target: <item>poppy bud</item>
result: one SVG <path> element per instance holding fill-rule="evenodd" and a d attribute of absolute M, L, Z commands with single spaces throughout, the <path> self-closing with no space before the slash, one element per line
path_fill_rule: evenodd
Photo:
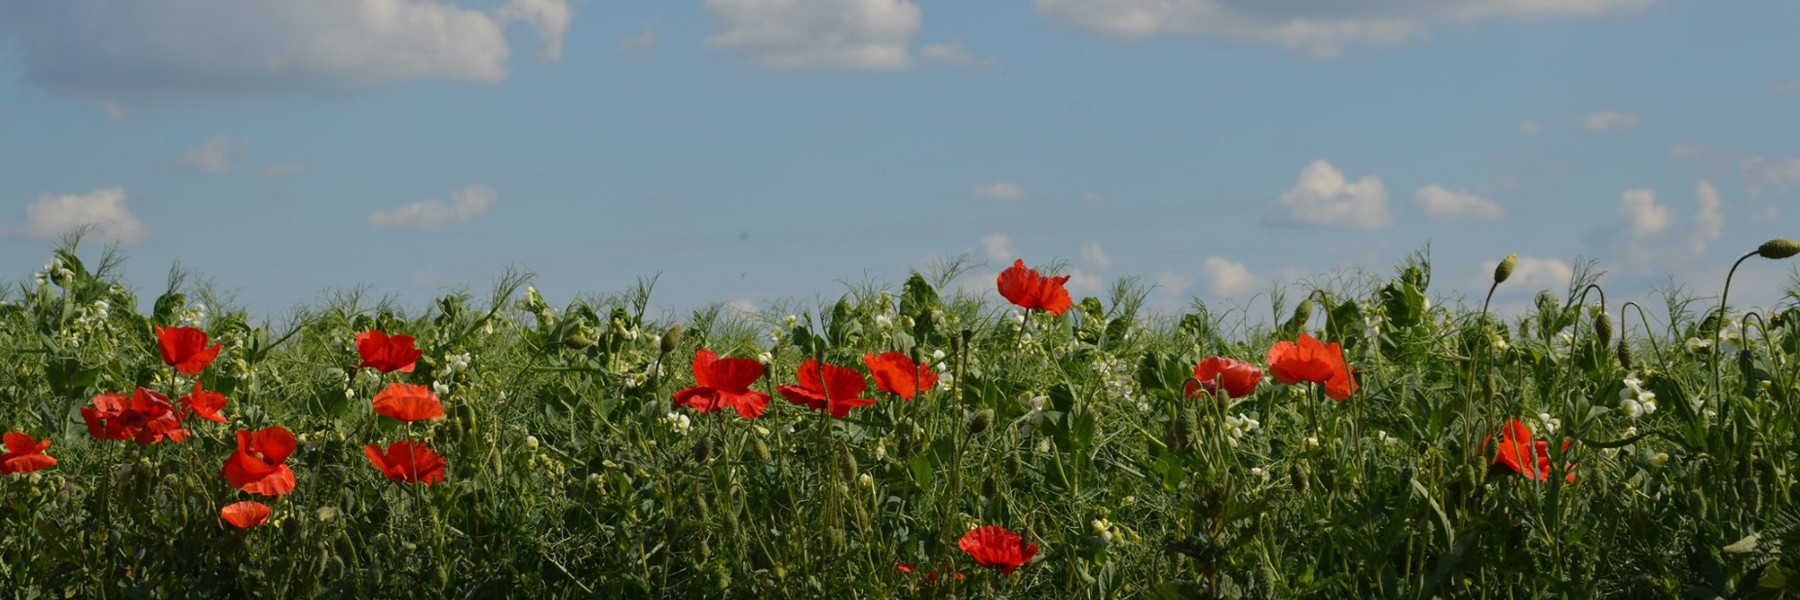
<path fill-rule="evenodd" d="M 983 409 L 970 414 L 967 420 L 967 430 L 970 435 L 977 435 L 987 430 L 992 423 L 995 415 L 993 409 Z"/>
<path fill-rule="evenodd" d="M 924 362 L 922 359 L 923 355 L 921 347 L 917 345 L 915 345 L 910 348 L 909 357 L 913 364 L 918 365 Z"/>
<path fill-rule="evenodd" d="M 1023 469 L 1023 460 L 1016 447 L 1009 455 L 1006 467 L 1008 475 L 1017 478 Z"/>
<path fill-rule="evenodd" d="M 662 338 L 660 348 L 661 354 L 668 354 L 676 350 L 680 342 L 682 331 L 682 326 L 678 323 L 669 328 Z"/>
<path fill-rule="evenodd" d="M 974 334 L 972 330 L 968 328 L 964 328 L 961 332 L 962 347 L 966 349 L 971 342 Z"/>
<path fill-rule="evenodd" d="M 691 450 L 691 455 L 695 462 L 704 463 L 711 457 L 712 446 L 710 438 L 703 437 L 694 444 Z"/>
<path fill-rule="evenodd" d="M 1292 318 L 1292 321 L 1296 330 L 1304 329 L 1306 324 L 1312 315 L 1313 307 L 1313 303 L 1311 297 L 1304 299 L 1295 307 Z"/>
<path fill-rule="evenodd" d="M 1763 244 L 1758 248 L 1757 253 L 1761 257 L 1769 259 L 1784 259 L 1800 254 L 1800 242 L 1784 239 L 1773 239 Z"/>
<path fill-rule="evenodd" d="M 770 449 L 761 438 L 753 440 L 752 449 L 755 457 L 761 461 L 769 461 L 772 457 Z"/>
<path fill-rule="evenodd" d="M 1307 491 L 1310 479 L 1310 474 L 1308 469 L 1304 463 L 1295 462 L 1290 469 L 1290 482 L 1292 486 L 1297 492 L 1304 493 Z"/>
<path fill-rule="evenodd" d="M 981 491 L 982 496 L 987 498 L 992 499 L 997 497 L 997 483 L 994 477 L 990 476 L 983 480 Z"/>
<path fill-rule="evenodd" d="M 1594 319 L 1594 330 L 1602 345 L 1610 344 L 1613 331 L 1611 322 L 1609 316 L 1604 312 L 1599 312 Z"/>
<path fill-rule="evenodd" d="M 1496 285 L 1502 283 L 1508 279 L 1513 272 L 1517 262 L 1517 254 L 1510 254 L 1496 266 L 1494 273 L 1493 280 Z"/>
<path fill-rule="evenodd" d="M 1633 362 L 1629 346 L 1626 339 L 1620 338 L 1615 348 L 1615 353 L 1621 367 L 1627 371 L 1631 371 L 1633 367 Z"/>
<path fill-rule="evenodd" d="M 851 448 L 846 444 L 840 444 L 840 466 L 846 478 L 854 476 L 860 471 L 858 462 Z"/>

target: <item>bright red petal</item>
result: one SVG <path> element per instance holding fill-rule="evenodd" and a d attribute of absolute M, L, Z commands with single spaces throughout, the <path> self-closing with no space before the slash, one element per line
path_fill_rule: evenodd
<path fill-rule="evenodd" d="M 268 521 L 271 513 L 270 507 L 261 503 L 252 501 L 245 501 L 228 505 L 221 509 L 221 518 L 238 528 L 249 528 L 264 524 Z"/>
<path fill-rule="evenodd" d="M 373 398 L 373 408 L 376 413 L 405 422 L 443 418 L 445 413 L 441 403 L 428 387 L 421 385 L 408 384 L 395 382 L 390 384 Z"/>
<path fill-rule="evenodd" d="M 745 358 L 727 358 L 714 361 L 710 366 L 710 385 L 723 391 L 731 393 L 743 393 L 763 375 L 763 364 L 753 359 Z"/>
<path fill-rule="evenodd" d="M 717 359 L 716 354 L 710 350 L 703 348 L 697 350 L 692 366 L 692 370 L 697 386 L 716 387 L 713 378 L 712 368 Z"/>

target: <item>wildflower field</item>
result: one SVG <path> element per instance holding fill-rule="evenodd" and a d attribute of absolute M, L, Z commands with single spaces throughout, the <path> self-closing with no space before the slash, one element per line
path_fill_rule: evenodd
<path fill-rule="evenodd" d="M 1538 292 L 1534 309 L 1506 319 L 1458 302 L 1432 302 L 1430 261 L 1417 254 L 1385 277 L 1343 277 L 1300 298 L 1261 297 L 1271 323 L 1196 303 L 1178 315 L 1142 310 L 1146 290 L 1124 280 L 1102 298 L 1070 298 L 1055 265 L 1013 264 L 982 295 L 950 291 L 965 263 L 910 275 L 899 287 L 859 286 L 816 306 L 789 302 L 752 315 L 716 307 L 651 319 L 653 279 L 616 295 L 549 304 L 522 273 L 507 273 L 485 294 L 450 294 L 414 311 L 349 290 L 276 317 L 252 319 L 176 269 L 145 315 L 113 251 L 79 253 L 67 243 L 37 277 L 0 294 L 0 471 L 0 595 L 8 597 L 606 597 L 1419 598 L 1780 597 L 1800 590 L 1800 511 L 1795 510 L 1800 288 L 1775 307 L 1720 311 L 1729 293 L 1671 291 L 1662 305 L 1606 304 L 1597 269 L 1581 272 L 1569 289 Z M 1775 278 L 1800 245 L 1777 239 L 1743 256 L 1735 277 Z M 1495 287 L 1507 286 L 1511 259 L 1494 272 Z"/>

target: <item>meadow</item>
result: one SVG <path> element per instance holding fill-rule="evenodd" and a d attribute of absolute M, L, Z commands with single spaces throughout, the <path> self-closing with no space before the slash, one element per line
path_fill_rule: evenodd
<path fill-rule="evenodd" d="M 118 271 L 123 255 L 66 242 L 34 278 L 0 291 L 0 427 L 8 432 L 0 503 L 0 595 L 23 598 L 342 597 L 699 597 L 1288 598 L 1782 597 L 1799 591 L 1800 510 L 1795 509 L 1800 285 L 1774 308 L 1721 311 L 1730 289 L 1669 290 L 1660 305 L 1606 304 L 1599 266 L 1580 269 L 1568 289 L 1540 291 L 1526 313 L 1504 319 L 1473 303 L 1434 301 L 1429 257 L 1419 252 L 1385 275 L 1329 278 L 1303 296 L 1264 295 L 1250 308 L 1154 314 L 1143 307 L 1148 287 L 1124 279 L 1100 298 L 1068 298 L 1056 265 L 1016 264 L 985 295 L 950 291 L 971 265 L 951 261 L 892 286 L 862 284 L 815 304 L 787 301 L 750 315 L 719 305 L 652 319 L 654 279 L 616 294 L 549 304 L 523 271 L 504 274 L 484 293 L 447 293 L 419 311 L 349 288 L 280 316 L 255 319 L 177 267 L 147 313 Z M 1800 245 L 1780 239 L 1747 251 L 1734 277 L 1779 278 Z M 1506 287 L 1511 261 L 1502 261 L 1493 286 Z"/>

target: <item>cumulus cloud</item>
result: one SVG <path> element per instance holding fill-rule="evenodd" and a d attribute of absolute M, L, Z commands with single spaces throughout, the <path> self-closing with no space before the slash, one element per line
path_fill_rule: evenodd
<path fill-rule="evenodd" d="M 706 45 L 735 53 L 758 66 L 777 69 L 831 68 L 864 69 L 901 69 L 914 64 L 908 45 L 923 26 L 920 8 L 907 0 L 704 0 L 704 10 L 718 32 L 706 38 Z"/>
<path fill-rule="evenodd" d="M 1700 180 L 1694 187 L 1693 212 L 1678 218 L 1676 208 L 1659 201 L 1651 189 L 1634 189 L 1622 193 L 1612 221 L 1595 226 L 1589 231 L 1587 242 L 1597 255 L 1608 256 L 1611 264 L 1621 265 L 1619 271 L 1626 276 L 1644 276 L 1664 274 L 1690 266 L 1722 235 L 1725 225 L 1725 204 L 1716 188 L 1708 180 Z"/>
<path fill-rule="evenodd" d="M 938 63 L 984 69 L 998 67 L 1000 63 L 999 59 L 991 55 L 980 57 L 971 52 L 960 40 L 954 39 L 945 42 L 930 44 L 921 47 L 919 53 L 926 60 Z"/>
<path fill-rule="evenodd" d="M 147 237 L 147 227 L 128 209 L 126 194 L 122 187 L 115 186 L 95 190 L 86 194 L 41 195 L 38 200 L 26 207 L 25 223 L 17 228 L 6 228 L 6 233 L 34 239 L 47 240 L 56 238 L 67 232 L 86 226 L 92 227 L 92 234 L 123 243 L 139 242 Z"/>
<path fill-rule="evenodd" d="M 1722 236 L 1724 224 L 1723 202 L 1716 189 L 1709 181 L 1703 179 L 1696 184 L 1695 193 L 1697 209 L 1689 222 L 1692 228 L 1689 243 L 1691 251 L 1697 254 L 1705 251 L 1711 242 L 1716 240 Z"/>
<path fill-rule="evenodd" d="M 1074 269 L 1065 274 L 1070 276 L 1064 287 L 1075 297 L 1095 295 L 1105 290 L 1108 282 L 1096 274 L 1079 269 Z"/>
<path fill-rule="evenodd" d="M 1518 258 L 1513 273 L 1507 283 L 1507 288 L 1519 290 L 1565 290 L 1573 275 L 1573 267 L 1560 259 L 1522 256 Z M 1479 271 L 1481 280 L 1473 285 L 1485 287 L 1491 282 L 1490 276 L 1499 264 L 1499 260 L 1489 260 L 1483 263 Z"/>
<path fill-rule="evenodd" d="M 1586 116 L 1582 120 L 1581 125 L 1583 129 L 1591 132 L 1608 133 L 1628 131 L 1636 127 L 1640 123 L 1640 118 L 1632 113 L 1607 109 Z"/>
<path fill-rule="evenodd" d="M 1616 214 L 1624 225 L 1625 231 L 1634 236 L 1642 236 L 1660 232 L 1668 228 L 1671 222 L 1670 212 L 1667 206 L 1656 203 L 1654 191 L 1649 189 L 1636 189 L 1623 192 L 1620 197 L 1620 204 Z"/>
<path fill-rule="evenodd" d="M 1112 261 L 1109 256 L 1105 253 L 1098 242 L 1090 242 L 1082 247 L 1081 252 L 1083 258 L 1090 263 L 1103 268 L 1108 267 L 1112 265 Z"/>
<path fill-rule="evenodd" d="M 370 225 L 378 228 L 406 230 L 436 230 L 467 222 L 483 214 L 494 205 L 497 199 L 496 190 L 481 184 L 470 184 L 452 194 L 450 202 L 434 199 L 413 203 L 385 211 L 379 210 L 370 213 L 367 220 Z"/>
<path fill-rule="evenodd" d="M 1324 160 L 1315 160 L 1304 168 L 1296 185 L 1278 198 L 1274 207 L 1262 220 L 1265 225 L 1282 226 L 1359 228 L 1368 229 L 1384 227 L 1393 224 L 1387 206 L 1388 195 L 1380 178 L 1372 175 L 1350 183 L 1343 173 Z"/>
<path fill-rule="evenodd" d="M 1018 200 L 1026 198 L 1028 194 L 1027 190 L 1015 182 L 996 182 L 990 184 L 978 185 L 973 188 L 972 192 L 976 197 L 1005 200 Z"/>
<path fill-rule="evenodd" d="M 212 138 L 187 152 L 178 163 L 182 166 L 197 171 L 215 173 L 229 171 L 233 157 L 241 154 L 248 149 L 248 142 L 221 135 Z"/>
<path fill-rule="evenodd" d="M 1470 192 L 1461 190 L 1450 190 L 1438 184 L 1434 183 L 1416 191 L 1413 198 L 1414 205 L 1430 219 L 1440 221 L 1469 220 L 1490 220 L 1499 219 L 1504 216 L 1504 210 L 1492 201 L 1480 197 Z"/>
<path fill-rule="evenodd" d="M 989 261 L 1005 263 L 1009 266 L 1011 261 L 1018 257 L 1018 253 L 1010 241 L 1009 237 L 1002 233 L 997 232 L 982 238 L 982 244 Z"/>
<path fill-rule="evenodd" d="M 1208 256 L 1203 262 L 1202 271 L 1207 283 L 1213 294 L 1217 296 L 1240 296 L 1253 292 L 1259 284 L 1258 278 L 1253 275 L 1244 264 L 1218 256 Z"/>
<path fill-rule="evenodd" d="M 658 43 L 658 33 L 654 24 L 646 24 L 638 33 L 623 40 L 620 45 L 620 49 L 625 52 L 635 54 L 644 54 L 653 52 Z"/>
<path fill-rule="evenodd" d="M 1488 19 L 1524 20 L 1592 16 L 1629 11 L 1653 4 L 1656 0 L 1340 0 L 1328 2 L 1273 2 L 1266 0 L 1033 0 L 1038 15 L 1085 31 L 1125 37 L 1192 34 L 1227 43 L 1281 47 L 1317 58 L 1337 57 L 1357 47 L 1391 46 L 1426 37 L 1433 26 L 1463 24 Z"/>
<path fill-rule="evenodd" d="M 544 40 L 547 58 L 559 56 L 571 13 L 566 0 L 513 0 L 488 13 L 440 0 L 198 0 L 14 0 L 0 4 L 0 38 L 17 50 L 25 81 L 67 97 L 124 103 L 233 99 L 285 92 L 335 92 L 365 90 L 408 80 L 425 79 L 496 82 L 504 79 L 510 49 L 503 29 L 514 20 L 532 25 Z"/>

